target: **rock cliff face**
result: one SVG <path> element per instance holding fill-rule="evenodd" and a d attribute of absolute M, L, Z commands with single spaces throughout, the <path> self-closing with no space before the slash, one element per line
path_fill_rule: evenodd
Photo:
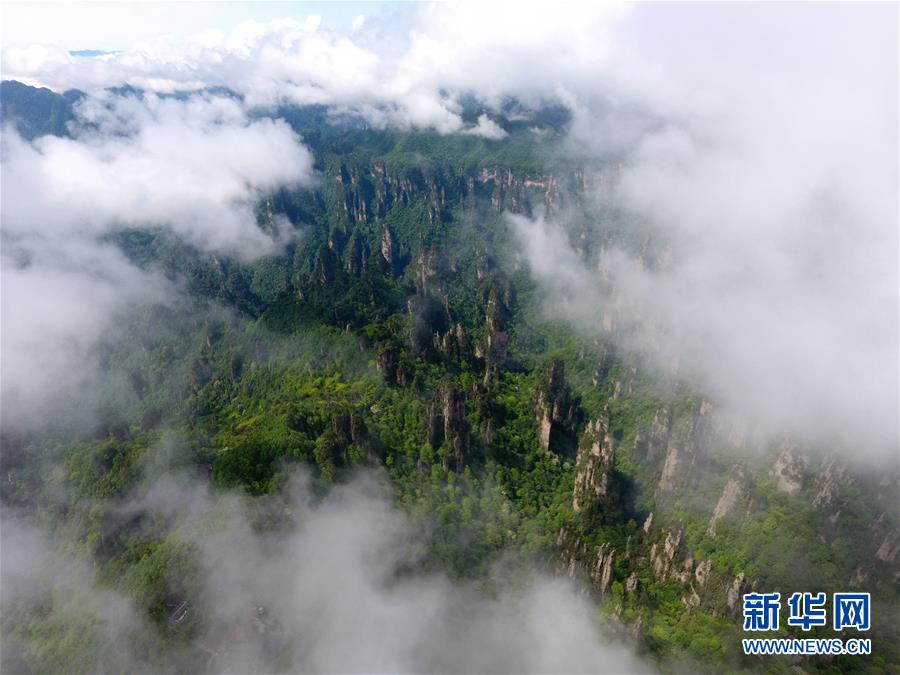
<path fill-rule="evenodd" d="M 587 504 L 593 501 L 601 500 L 608 495 L 611 485 L 611 474 L 615 467 L 615 455 L 614 442 L 608 430 L 608 416 L 588 422 L 579 447 L 574 484 L 573 509 L 577 514 Z"/>
<path fill-rule="evenodd" d="M 398 170 L 382 162 L 341 162 L 333 171 L 335 193 L 348 224 L 356 225 L 390 217 L 391 210 L 396 205 L 406 207 L 418 201 L 422 201 L 425 217 L 431 222 L 450 219 L 449 210 L 455 205 L 482 202 L 497 212 L 506 211 L 529 214 L 538 206 L 550 209 L 561 209 L 565 203 L 564 195 L 583 189 L 585 183 L 583 171 L 576 170 L 561 176 L 550 174 L 520 174 L 507 167 L 483 167 L 472 172 L 458 172 L 446 167 L 406 167 Z"/>
<path fill-rule="evenodd" d="M 731 574 L 714 567 L 711 559 L 696 560 L 685 543 L 683 530 L 679 527 L 652 528 L 652 518 L 648 518 L 644 528 L 628 540 L 623 550 L 618 550 L 611 542 L 604 542 L 592 548 L 575 532 L 564 528 L 559 532 L 556 543 L 560 553 L 560 570 L 569 577 L 584 577 L 601 597 L 609 595 L 616 580 L 621 584 L 621 601 L 638 608 L 645 600 L 648 589 L 643 587 L 640 578 L 649 579 L 651 584 L 665 584 L 679 588 L 680 600 L 686 611 L 699 609 L 715 617 L 737 617 L 740 612 L 740 597 L 749 589 L 743 573 Z M 631 627 L 639 634 L 643 623 L 638 615 Z M 617 569 L 624 568 L 628 570 L 624 576 L 617 576 Z M 621 606 L 614 612 L 621 618 Z"/>
<path fill-rule="evenodd" d="M 456 208 L 477 212 L 481 209 L 529 214 L 539 204 L 553 209 L 561 207 L 563 186 L 575 186 L 580 182 L 576 173 L 563 177 L 517 174 L 511 168 L 487 167 L 465 172 L 444 166 L 412 167 L 394 167 L 380 161 L 342 161 L 329 165 L 328 173 L 334 178 L 325 185 L 325 203 L 334 206 L 333 213 L 343 215 L 332 219 L 325 252 L 320 251 L 315 269 L 321 284 L 334 282 L 333 269 L 342 262 L 347 274 L 361 278 L 369 268 L 383 266 L 394 276 L 402 274 L 411 262 L 413 267 L 419 293 L 428 291 L 430 281 L 444 272 L 445 252 L 441 246 L 424 246 L 426 231 L 452 223 Z M 499 335 L 495 332 L 488 348 L 493 348 Z M 412 215 L 418 221 L 412 227 L 408 221 Z M 479 266 L 479 279 L 484 274 Z"/>
<path fill-rule="evenodd" d="M 729 516 L 734 512 L 736 506 L 741 502 L 746 502 L 748 498 L 748 492 L 746 475 L 742 467 L 737 466 L 727 481 L 717 502 L 705 534 L 711 538 L 716 538 L 717 525 L 720 521 Z"/>
<path fill-rule="evenodd" d="M 645 433 L 640 427 L 636 433 L 635 448 L 638 453 L 649 462 L 652 462 L 665 453 L 668 444 L 672 422 L 672 411 L 668 408 L 664 407 L 656 410 L 649 431 Z"/>
<path fill-rule="evenodd" d="M 657 488 L 657 493 L 664 493 L 671 492 L 686 485 L 690 482 L 696 462 L 700 461 L 702 449 L 704 445 L 707 428 L 705 417 L 700 414 L 684 416 L 670 426 L 663 427 L 668 431 L 665 456 L 661 473 Z"/>
<path fill-rule="evenodd" d="M 657 542 L 652 544 L 650 550 L 650 562 L 657 579 L 664 580 L 669 576 L 683 581 L 687 579 L 692 560 L 689 555 L 684 558 L 684 564 L 675 564 L 675 557 L 682 542 L 683 532 L 679 530 L 663 530 L 665 537 L 661 545 Z"/>
<path fill-rule="evenodd" d="M 544 450 L 562 452 L 575 435 L 579 420 L 579 410 L 572 397 L 571 389 L 566 380 L 564 362 L 559 359 L 552 359 L 544 369 L 540 379 L 535 407 L 538 425 L 540 445 Z"/>
<path fill-rule="evenodd" d="M 897 561 L 898 553 L 900 553 L 900 530 L 894 530 L 886 535 L 881 544 L 876 552 L 876 558 L 883 562 L 892 563 Z"/>
<path fill-rule="evenodd" d="M 568 530 L 563 529 L 559 532 L 556 543 L 560 553 L 560 571 L 570 577 L 583 576 L 600 595 L 607 593 L 614 578 L 614 565 L 617 558 L 617 552 L 607 543 L 602 544 L 594 550 Z"/>
<path fill-rule="evenodd" d="M 646 559 L 652 572 L 652 578 L 657 582 L 677 583 L 681 588 L 681 601 L 688 611 L 699 607 L 716 617 L 735 616 L 741 612 L 737 602 L 746 589 L 743 572 L 732 576 L 723 570 L 714 567 L 711 559 L 696 560 L 684 541 L 684 531 L 678 527 L 664 527 L 657 531 L 648 528 L 649 553 Z"/>
<path fill-rule="evenodd" d="M 790 495 L 796 495 L 802 488 L 802 481 L 803 477 L 802 468 L 802 463 L 799 459 L 795 457 L 795 447 L 790 444 L 785 444 L 769 474 L 777 479 L 777 489 Z"/>
<path fill-rule="evenodd" d="M 609 589 L 613 576 L 613 567 L 616 551 L 610 548 L 609 544 L 605 543 L 600 546 L 596 555 L 596 559 L 594 565 L 591 570 L 590 577 L 595 587 L 601 592 L 605 592 Z"/>
<path fill-rule="evenodd" d="M 394 237 L 391 229 L 386 223 L 382 227 L 381 253 L 386 262 L 393 266 L 395 261 L 393 252 L 394 244 Z"/>
<path fill-rule="evenodd" d="M 507 320 L 509 309 L 503 298 L 503 293 L 498 284 L 491 284 L 487 297 L 485 315 L 486 353 L 486 361 L 500 368 L 506 363 L 507 355 L 508 335 L 506 329 Z"/>
<path fill-rule="evenodd" d="M 448 383 L 440 388 L 429 409 L 427 429 L 427 441 L 431 447 L 441 453 L 444 468 L 459 472 L 464 468 L 469 456 L 470 444 L 470 428 L 466 416 L 466 405 L 464 393 Z"/>

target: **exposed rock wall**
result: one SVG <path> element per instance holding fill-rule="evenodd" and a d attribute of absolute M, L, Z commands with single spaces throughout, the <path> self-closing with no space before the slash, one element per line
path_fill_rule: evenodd
<path fill-rule="evenodd" d="M 565 365 L 561 359 L 552 359 L 545 368 L 540 378 L 535 408 L 537 417 L 540 445 L 545 450 L 551 450 L 551 442 L 554 432 L 570 435 L 575 435 L 579 421 L 579 411 L 573 400 L 571 390 L 565 376 Z"/>
<path fill-rule="evenodd" d="M 610 475 L 615 466 L 615 453 L 614 442 L 608 430 L 608 416 L 593 421 L 589 421 L 580 443 L 576 466 L 573 499 L 573 509 L 576 513 L 581 511 L 584 506 L 592 501 L 605 498 L 610 488 Z"/>

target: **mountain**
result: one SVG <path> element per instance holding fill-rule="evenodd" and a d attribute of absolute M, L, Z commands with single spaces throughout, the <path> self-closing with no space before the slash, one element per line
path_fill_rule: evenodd
<path fill-rule="evenodd" d="M 4 443 L 2 501 L 66 531 L 108 586 L 121 589 L 162 628 L 167 650 L 184 650 L 190 660 L 228 640 L 204 611 L 196 549 L 151 519 L 120 508 L 153 471 L 146 458 L 177 431 L 177 459 L 199 484 L 238 488 L 260 500 L 279 492 L 295 466 L 307 466 L 323 486 L 343 483 L 360 467 L 376 467 L 387 475 L 399 504 L 413 514 L 439 514 L 440 523 L 416 565 L 461 579 L 484 579 L 509 552 L 590 586 L 592 602 L 656 665 L 741 670 L 888 670 L 899 662 L 895 632 L 900 539 L 895 502 L 898 476 L 864 471 L 792 442 L 758 444 L 751 434 L 719 425 L 713 400 L 682 382 L 666 386 L 638 357 L 617 350 L 615 338 L 589 338 L 542 313 L 542 291 L 512 250 L 513 226 L 504 214 L 562 213 L 583 206 L 590 176 L 615 169 L 615 157 L 605 164 L 588 163 L 563 148 L 559 133 L 569 121 L 559 109 L 527 111 L 508 104 L 526 123 L 498 117 L 509 136 L 502 140 L 420 131 L 379 130 L 320 106 L 260 112 L 285 119 L 312 149 L 322 182 L 314 189 L 277 191 L 262 198 L 256 211 L 260 228 L 272 231 L 286 220 L 301 230 L 280 253 L 251 262 L 203 253 L 164 228 L 122 229 L 108 239 L 135 265 L 158 272 L 187 289 L 186 301 L 135 311 L 101 349 L 106 381 L 97 419 L 89 430 L 7 434 Z M 871 592 L 875 654 L 795 660 L 740 656 L 742 595 L 766 591 Z M 30 668 L 63 671 L 67 663 L 108 666 L 57 612 L 23 606 L 3 623 Z M 65 135 L 78 97 L 4 81 L 1 113 L 29 139 L 45 134 Z M 572 221 L 569 234 L 587 258 L 613 242 L 652 259 L 655 245 L 611 207 L 592 205 L 605 226 L 598 238 Z M 36 458 L 62 457 L 60 473 L 49 484 Z M 807 633 L 784 626 L 778 635 L 832 636 L 829 626 Z M 61 483 L 69 497 L 60 505 L 49 496 Z M 172 618 L 189 605 L 194 611 L 184 625 Z M 475 100 L 468 117 L 482 114 Z"/>
<path fill-rule="evenodd" d="M 66 124 L 74 119 L 71 107 L 83 94 L 73 89 L 60 95 L 45 88 L 35 88 L 16 81 L 4 80 L 0 85 L 0 107 L 4 123 L 13 123 L 24 138 L 30 139 L 47 134 L 62 136 L 67 134 Z"/>

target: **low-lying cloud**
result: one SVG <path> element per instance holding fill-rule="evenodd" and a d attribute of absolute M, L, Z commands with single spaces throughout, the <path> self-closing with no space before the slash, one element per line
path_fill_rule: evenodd
<path fill-rule="evenodd" d="M 228 32 L 209 30 L 184 41 L 148 39 L 125 50 L 88 59 L 73 55 L 59 45 L 9 46 L 2 53 L 4 76 L 62 91 L 72 87 L 93 92 L 124 83 L 159 92 L 200 89 L 209 86 L 227 86 L 245 96 L 249 105 L 270 106 L 278 103 L 319 104 L 352 109 L 367 116 L 374 124 L 436 129 L 442 133 L 461 132 L 465 127 L 458 102 L 459 96 L 473 91 L 495 106 L 508 94 L 533 102 L 595 87 L 597 72 L 605 62 L 610 26 L 626 13 L 624 6 L 608 5 L 579 7 L 577 11 L 550 12 L 538 4 L 500 3 L 485 6 L 469 3 L 436 3 L 411 7 L 402 21 L 390 26 L 374 17 L 345 26 L 326 26 L 318 16 L 240 23 Z M 487 128 L 491 138 L 499 134 L 485 122 L 473 128 Z"/>
<path fill-rule="evenodd" d="M 642 12 L 649 21 L 636 40 L 646 64 L 654 54 L 671 57 L 654 71 L 632 68 L 635 89 L 653 91 L 659 123 L 636 136 L 619 164 L 606 167 L 587 213 L 550 214 L 536 220 L 512 218 L 524 255 L 548 292 L 548 309 L 589 331 L 611 332 L 621 345 L 651 357 L 652 363 L 696 383 L 727 410 L 771 437 L 792 436 L 827 451 L 842 447 L 849 458 L 896 462 L 898 437 L 898 175 L 896 17 L 880 26 L 881 12 L 830 6 L 814 9 L 772 7 L 695 8 L 675 13 L 685 30 L 673 32 L 661 22 L 672 9 Z M 610 235 L 623 215 L 641 226 L 643 234 L 626 243 Z M 573 128 L 572 141 L 589 147 L 591 124 Z M 583 242 L 568 233 L 590 232 L 595 254 L 583 255 Z M 766 54 L 751 47 L 766 38 Z M 777 14 L 784 31 L 770 29 Z"/>
<path fill-rule="evenodd" d="M 385 484 L 367 474 L 330 492 L 323 502 L 314 497 L 308 477 L 298 473 L 285 494 L 263 503 L 232 493 L 209 490 L 190 477 L 165 476 L 119 507 L 123 517 L 141 513 L 149 523 L 167 523 L 169 540 L 198 552 L 200 567 L 195 589 L 172 599 L 174 618 L 161 628 L 137 611 L 128 595 L 95 584 L 88 569 L 32 528 L 7 519 L 3 526 L 3 611 L 30 612 L 29 602 L 48 602 L 53 614 L 75 611 L 66 601 L 77 597 L 86 601 L 76 610 L 98 633 L 87 637 L 117 648 L 96 653 L 99 668 L 178 670 L 200 658 L 212 672 L 649 672 L 627 647 L 605 636 L 586 597 L 569 583 L 519 567 L 519 577 L 468 582 L 453 581 L 440 574 L 414 573 L 424 529 L 391 506 Z M 163 644 L 159 630 L 185 631 L 181 646 L 161 653 L 146 647 Z M 53 578 L 54 594 L 38 590 L 47 573 Z M 188 613 L 180 624 L 174 611 L 183 601 Z"/>
<path fill-rule="evenodd" d="M 276 251 L 276 242 L 256 225 L 256 208 L 262 196 L 282 186 L 303 186 L 312 183 L 312 156 L 284 120 L 249 119 L 241 103 L 228 97 L 199 95 L 183 100 L 145 96 L 107 96 L 87 99 L 76 107 L 80 123 L 75 128 L 75 138 L 44 136 L 28 143 L 9 130 L 4 136 L 4 230 L 11 235 L 35 234 L 36 226 L 44 236 L 56 238 L 102 234 L 121 226 L 167 226 L 197 248 L 249 258 Z"/>
<path fill-rule="evenodd" d="M 11 126 L 4 129 L 2 155 L 2 347 L 4 422 L 13 425 L 40 418 L 62 396 L 87 389 L 91 348 L 112 326 L 117 313 L 136 303 L 166 301 L 176 290 L 156 274 L 135 267 L 104 237 L 127 227 L 167 228 L 197 249 L 247 260 L 278 252 L 298 230 L 277 220 L 267 232 L 258 226 L 256 212 L 260 198 L 283 186 L 308 186 L 314 181 L 312 155 L 284 121 L 250 119 L 239 101 L 230 98 L 200 95 L 181 100 L 153 96 L 106 96 L 85 98 L 76 108 L 77 118 L 71 129 L 72 137 L 43 136 L 28 143 Z"/>

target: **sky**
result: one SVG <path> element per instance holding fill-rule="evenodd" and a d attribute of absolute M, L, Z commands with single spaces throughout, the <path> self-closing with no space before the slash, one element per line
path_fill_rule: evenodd
<path fill-rule="evenodd" d="M 2 22 L 0 37 L 4 46 L 23 46 L 48 43 L 57 44 L 71 50 L 87 49 L 113 51 L 126 49 L 141 41 L 167 35 L 180 40 L 211 29 L 227 30 L 243 21 L 252 20 L 264 22 L 289 17 L 302 20 L 311 15 L 321 15 L 323 25 L 334 28 L 351 25 L 357 16 L 397 18 L 398 8 L 382 3 L 352 2 L 177 2 L 4 2 L 0 7 Z"/>

